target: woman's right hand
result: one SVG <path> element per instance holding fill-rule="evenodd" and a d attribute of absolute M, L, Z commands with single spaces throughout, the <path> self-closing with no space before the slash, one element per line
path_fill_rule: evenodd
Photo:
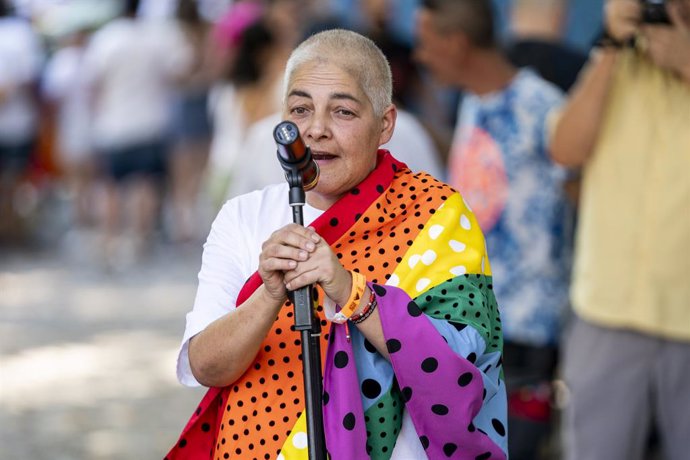
<path fill-rule="evenodd" d="M 605 5 L 604 16 L 604 21 L 605 29 L 610 36 L 617 41 L 623 43 L 627 42 L 634 36 L 638 29 L 642 15 L 642 9 L 638 0 L 608 0 Z"/>
<path fill-rule="evenodd" d="M 258 272 L 263 281 L 268 296 L 282 304 L 288 295 L 285 285 L 284 273 L 295 268 L 298 262 L 306 261 L 311 253 L 315 251 L 316 245 L 322 238 L 310 227 L 305 227 L 292 223 L 277 230 L 262 244 L 262 251 L 260 255 Z"/>

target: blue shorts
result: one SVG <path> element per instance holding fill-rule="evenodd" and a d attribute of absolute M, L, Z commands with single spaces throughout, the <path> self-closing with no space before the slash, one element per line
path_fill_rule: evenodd
<path fill-rule="evenodd" d="M 28 168 L 34 144 L 32 141 L 12 145 L 0 143 L 0 175 L 9 174 L 13 176 L 23 174 Z"/>
<path fill-rule="evenodd" d="M 156 179 L 163 178 L 167 171 L 167 157 L 168 147 L 166 142 L 162 140 L 116 148 L 103 149 L 101 162 L 103 173 L 117 182 L 121 182 L 135 176 L 139 176 L 150 177 Z"/>

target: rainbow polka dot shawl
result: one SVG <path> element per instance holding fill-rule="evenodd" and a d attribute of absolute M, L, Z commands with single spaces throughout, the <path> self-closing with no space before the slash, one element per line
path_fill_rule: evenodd
<path fill-rule="evenodd" d="M 415 174 L 382 149 L 375 171 L 312 224 L 332 247 L 343 266 L 364 274 L 377 297 L 380 318 L 390 358 L 389 362 L 350 324 L 351 340 L 347 341 L 344 325 L 331 324 L 328 333 L 322 335 L 322 358 L 324 373 L 324 421 L 327 447 L 331 459 L 390 459 L 401 428 L 404 412 L 408 413 L 429 459 L 505 459 L 507 448 L 506 397 L 501 366 L 502 333 L 483 236 L 474 217 L 458 193 L 425 173 Z M 294 331 L 291 305 L 285 305 L 251 367 L 231 387 L 210 389 L 166 459 L 308 459 L 301 370 L 299 335 Z M 238 306 L 261 284 L 257 274 L 248 281 L 238 299 Z M 327 324 L 321 304 L 318 310 L 323 325 Z"/>

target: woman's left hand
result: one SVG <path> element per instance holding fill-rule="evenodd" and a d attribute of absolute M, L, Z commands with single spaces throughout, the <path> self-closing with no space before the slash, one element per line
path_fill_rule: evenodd
<path fill-rule="evenodd" d="M 349 271 L 343 267 L 329 245 L 322 238 L 320 242 L 316 244 L 316 249 L 310 253 L 307 260 L 299 262 L 293 270 L 285 272 L 284 277 L 287 289 L 294 290 L 312 284 L 319 284 L 327 296 L 339 305 L 346 303 L 349 298 L 352 287 L 352 277 Z"/>

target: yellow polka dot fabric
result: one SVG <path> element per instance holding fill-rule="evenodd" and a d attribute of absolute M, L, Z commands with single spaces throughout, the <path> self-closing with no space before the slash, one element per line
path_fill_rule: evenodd
<path fill-rule="evenodd" d="M 484 237 L 474 216 L 462 199 L 457 193 L 448 198 L 431 218 L 423 231 L 419 234 L 386 284 L 401 288 L 413 298 L 417 297 L 429 289 L 451 278 L 465 274 L 478 274 L 491 275 L 490 265 L 486 256 Z"/>

